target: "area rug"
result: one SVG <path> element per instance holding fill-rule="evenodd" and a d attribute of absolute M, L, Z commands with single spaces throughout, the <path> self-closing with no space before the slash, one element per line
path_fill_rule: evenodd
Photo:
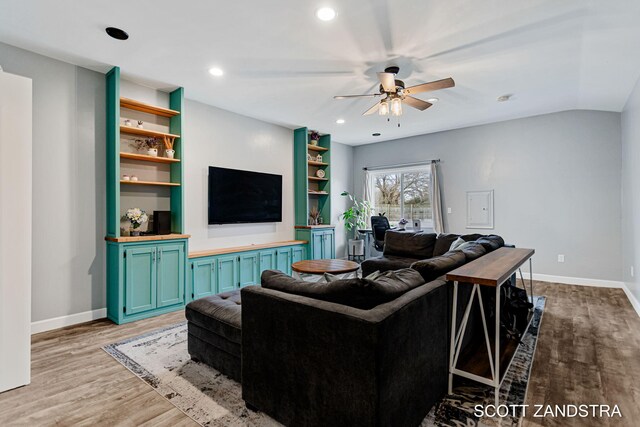
<path fill-rule="evenodd" d="M 187 323 L 181 323 L 102 347 L 103 349 L 184 413 L 202 426 L 279 426 L 280 424 L 262 413 L 251 411 L 246 408 L 242 399 L 240 384 L 230 379 L 206 365 L 191 360 L 187 350 Z M 435 405 L 420 426 L 469 426 L 494 425 L 505 426 L 518 425 L 521 416 L 502 418 L 480 418 L 474 416 L 474 405 L 493 404 L 493 391 L 488 386 L 465 385 L 454 389 L 454 393 Z M 524 404 L 526 390 L 545 302 L 544 297 L 536 297 L 534 317 L 504 381 L 500 392 L 501 404 Z"/>

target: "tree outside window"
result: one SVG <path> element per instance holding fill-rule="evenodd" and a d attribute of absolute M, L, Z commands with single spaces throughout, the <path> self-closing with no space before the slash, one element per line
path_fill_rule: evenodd
<path fill-rule="evenodd" d="M 371 177 L 371 187 L 373 191 L 373 214 L 384 213 L 392 226 L 396 226 L 401 218 L 405 218 L 410 222 L 417 219 L 421 220 L 422 225 L 430 226 L 432 222 L 432 210 L 430 196 L 430 174 L 428 169 L 424 168 L 418 169 L 413 168 L 372 172 Z"/>

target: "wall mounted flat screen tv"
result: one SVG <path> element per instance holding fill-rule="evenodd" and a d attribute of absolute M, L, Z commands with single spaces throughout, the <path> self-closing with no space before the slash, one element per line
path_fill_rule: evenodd
<path fill-rule="evenodd" d="M 208 224 L 215 224 L 282 222 L 282 176 L 279 175 L 215 167 L 209 167 L 208 182 Z"/>

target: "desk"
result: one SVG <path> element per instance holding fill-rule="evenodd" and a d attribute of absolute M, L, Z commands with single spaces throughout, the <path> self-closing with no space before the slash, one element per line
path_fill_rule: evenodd
<path fill-rule="evenodd" d="M 531 297 L 533 303 L 532 286 L 532 269 L 531 258 L 535 252 L 533 249 L 513 248 L 502 247 L 496 250 L 456 269 L 446 275 L 446 281 L 453 281 L 454 289 L 450 343 L 450 355 L 448 393 L 452 394 L 453 382 L 453 375 L 461 376 L 493 387 L 495 391 L 495 405 L 499 404 L 499 389 L 519 344 L 517 340 L 507 340 L 503 343 L 500 342 L 500 288 L 525 262 L 529 261 Z M 476 296 L 479 304 L 482 321 L 485 342 L 462 355 L 460 353 L 472 305 Z M 494 336 L 490 338 L 479 286 L 495 287 L 495 322 Z M 457 325 L 457 309 L 458 287 L 459 282 L 474 284 L 459 329 Z M 523 336 L 528 328 L 532 317 L 532 308 Z M 488 357 L 484 357 L 482 349 L 485 345 Z"/>

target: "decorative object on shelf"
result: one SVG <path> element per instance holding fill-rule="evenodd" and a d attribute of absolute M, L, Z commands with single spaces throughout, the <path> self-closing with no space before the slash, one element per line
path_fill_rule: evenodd
<path fill-rule="evenodd" d="M 309 221 L 309 225 L 318 225 L 319 223 L 318 221 L 320 216 L 320 212 L 316 206 L 312 206 L 309 211 L 309 217 L 310 217 Z"/>
<path fill-rule="evenodd" d="M 414 231 L 421 231 L 421 220 L 419 219 L 414 219 L 413 222 L 413 227 Z"/>
<path fill-rule="evenodd" d="M 322 169 L 318 169 L 316 172 L 316 176 L 319 178 L 324 178 L 325 176 L 325 171 Z"/>
<path fill-rule="evenodd" d="M 310 145 L 317 146 L 319 142 L 319 138 L 320 136 L 318 132 L 316 131 L 312 131 L 309 133 Z"/>
<path fill-rule="evenodd" d="M 131 120 L 127 119 L 124 120 L 124 125 L 127 126 L 129 126 L 130 128 L 131 124 Z"/>
<path fill-rule="evenodd" d="M 130 176 L 125 174 L 125 175 L 122 176 L 122 180 L 125 181 L 130 181 L 131 177 L 130 179 Z"/>
<path fill-rule="evenodd" d="M 165 156 L 168 158 L 174 158 L 175 152 L 174 148 L 173 150 L 174 145 L 175 137 L 163 136 L 163 142 L 165 150 Z"/>
<path fill-rule="evenodd" d="M 134 139 L 133 145 L 137 150 L 145 153 L 150 156 L 157 157 L 158 153 L 159 141 L 154 137 L 150 137 L 142 139 Z"/>
<path fill-rule="evenodd" d="M 318 225 L 322 225 L 323 223 L 323 218 L 320 216 L 319 215 L 317 222 Z"/>
<path fill-rule="evenodd" d="M 140 234 L 139 228 L 143 224 L 148 221 L 148 216 L 145 211 L 139 208 L 131 208 L 127 210 L 125 217 L 131 224 L 131 236 L 139 236 Z"/>
<path fill-rule="evenodd" d="M 307 159 L 308 161 L 312 161 L 313 159 L 311 155 L 312 154 L 307 154 Z"/>
<path fill-rule="evenodd" d="M 408 220 L 401 218 L 399 222 L 398 223 L 398 230 L 405 230 L 406 228 L 406 224 L 408 224 Z"/>
<path fill-rule="evenodd" d="M 130 181 L 136 182 L 138 181 L 138 177 L 134 175 L 130 177 Z"/>
<path fill-rule="evenodd" d="M 321 154 L 319 154 L 316 156 L 316 160 L 317 162 L 321 162 L 324 160 L 322 160 L 323 158 Z"/>
<path fill-rule="evenodd" d="M 143 129 L 143 121 L 139 120 L 137 122 L 137 128 L 142 129 Z"/>

